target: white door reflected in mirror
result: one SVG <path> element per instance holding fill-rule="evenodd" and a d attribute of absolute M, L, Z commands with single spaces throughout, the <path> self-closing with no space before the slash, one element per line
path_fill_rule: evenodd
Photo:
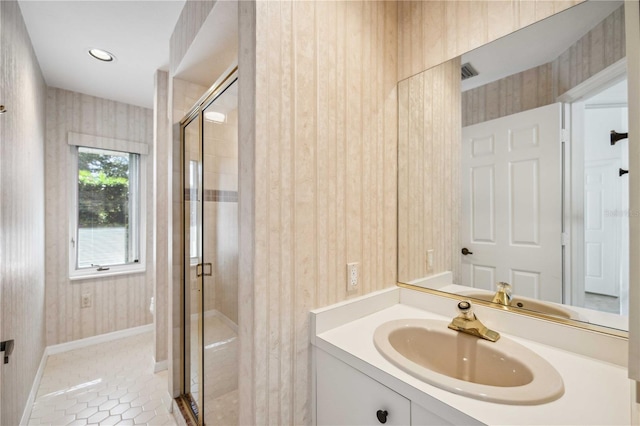
<path fill-rule="evenodd" d="M 494 291 L 496 282 L 503 281 L 512 285 L 515 294 L 557 303 L 563 302 L 562 273 L 562 227 L 559 219 L 562 215 L 562 151 L 561 147 L 562 119 L 561 103 L 546 106 L 462 128 L 461 205 L 461 245 L 470 249 L 475 255 L 462 258 L 461 285 Z"/>

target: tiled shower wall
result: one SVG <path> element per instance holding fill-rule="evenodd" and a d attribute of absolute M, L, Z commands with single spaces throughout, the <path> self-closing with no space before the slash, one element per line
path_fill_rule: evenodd
<path fill-rule="evenodd" d="M 152 246 L 153 240 L 153 145 L 153 115 L 150 109 L 130 105 L 55 88 L 49 88 L 47 94 L 46 157 L 46 296 L 47 346 L 152 323 L 152 317 L 149 309 L 150 299 L 153 294 Z M 146 192 L 146 234 L 141 237 L 146 245 L 147 272 L 134 274 L 74 281 L 69 281 L 69 194 L 71 190 L 70 177 L 70 148 L 67 142 L 68 132 L 73 132 L 150 144 L 146 162 L 147 187 Z M 92 307 L 81 309 L 81 296 L 84 292 L 92 296 Z"/>
<path fill-rule="evenodd" d="M 206 262 L 213 262 L 213 277 L 205 277 L 205 312 L 212 309 L 220 313 L 237 325 L 238 319 L 238 203 L 237 195 L 238 183 L 238 116 L 237 109 L 227 113 L 227 122 L 218 124 L 204 120 L 204 181 L 205 197 L 204 201 L 205 221 L 204 229 L 205 233 L 204 244 Z M 229 91 L 221 96 L 227 99 L 232 96 Z"/>
<path fill-rule="evenodd" d="M 16 425 L 20 422 L 45 346 L 45 275 L 44 271 L 45 207 L 44 191 L 45 131 L 45 112 L 46 86 L 38 65 L 17 1 L 0 1 L 0 102 L 8 111 L 0 117 L 0 340 L 15 339 L 15 348 L 8 364 L 0 363 L 0 425 Z"/>

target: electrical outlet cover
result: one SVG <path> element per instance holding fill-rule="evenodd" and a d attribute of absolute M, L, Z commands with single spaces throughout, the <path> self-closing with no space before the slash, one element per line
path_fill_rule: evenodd
<path fill-rule="evenodd" d="M 352 263 L 347 263 L 347 291 L 351 291 L 356 290 L 358 286 L 359 273 L 358 262 Z"/>

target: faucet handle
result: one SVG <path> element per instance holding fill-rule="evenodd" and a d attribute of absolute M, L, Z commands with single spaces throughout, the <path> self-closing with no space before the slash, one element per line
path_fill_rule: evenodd
<path fill-rule="evenodd" d="M 465 301 L 461 301 L 457 304 L 457 308 L 459 312 L 460 316 L 464 317 L 466 319 L 473 319 L 475 315 L 474 315 L 472 306 L 470 301 L 466 300 Z"/>
<path fill-rule="evenodd" d="M 497 291 L 492 300 L 490 301 L 493 303 L 497 303 L 502 305 L 509 306 L 511 302 L 512 298 L 512 287 L 509 283 L 503 282 L 496 283 Z"/>
<path fill-rule="evenodd" d="M 499 292 L 503 292 L 509 296 L 510 298 L 512 294 L 512 287 L 509 283 L 505 282 L 498 282 L 496 283 L 497 291 Z"/>

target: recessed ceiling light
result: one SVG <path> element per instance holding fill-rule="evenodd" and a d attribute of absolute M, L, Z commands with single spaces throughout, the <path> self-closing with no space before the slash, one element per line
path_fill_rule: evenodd
<path fill-rule="evenodd" d="M 96 59 L 101 60 L 99 61 L 109 62 L 113 61 L 116 57 L 114 55 L 106 51 L 101 49 L 93 48 L 88 51 L 89 54 Z"/>

